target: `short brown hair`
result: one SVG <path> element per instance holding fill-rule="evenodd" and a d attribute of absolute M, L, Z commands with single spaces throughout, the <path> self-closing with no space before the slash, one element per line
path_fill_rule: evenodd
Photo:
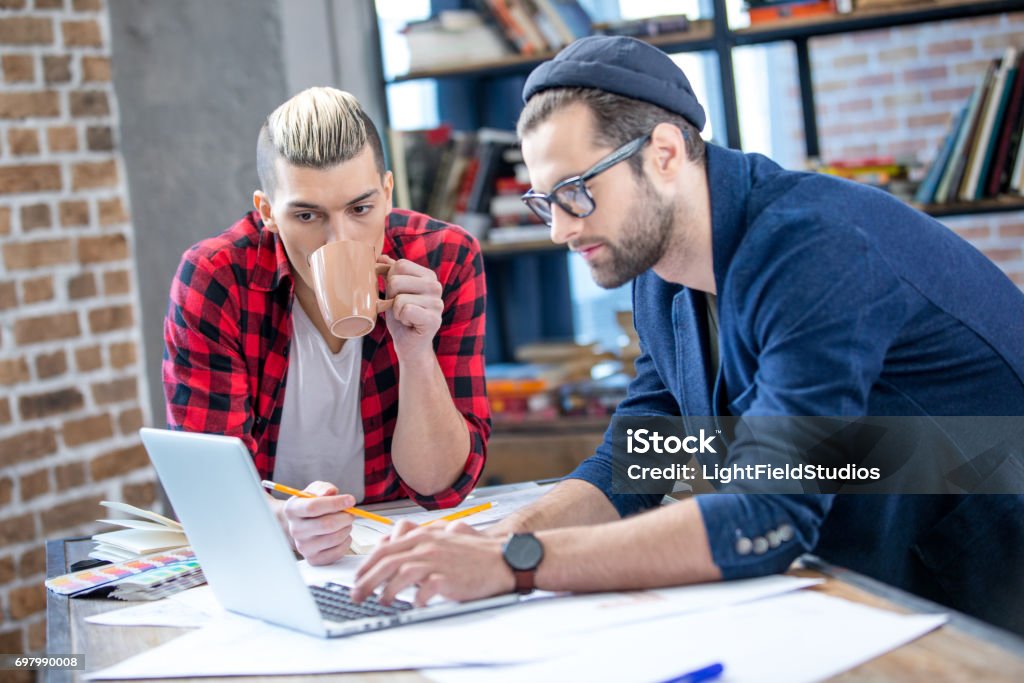
<path fill-rule="evenodd" d="M 381 141 L 375 126 L 352 94 L 334 88 L 312 87 L 299 93 L 282 104 L 269 115 L 260 130 L 257 146 L 257 170 L 262 188 L 267 194 L 272 195 L 276 185 L 275 162 L 279 156 L 295 166 L 324 169 L 356 157 L 369 145 L 373 152 L 378 173 L 383 175 L 385 171 L 384 156 Z"/>
<path fill-rule="evenodd" d="M 593 113 L 595 126 L 595 142 L 604 147 L 616 148 L 628 142 L 651 132 L 656 125 L 665 122 L 676 126 L 682 133 L 686 142 L 687 158 L 703 165 L 705 158 L 705 144 L 696 128 L 683 117 L 654 104 L 593 88 L 567 87 L 543 90 L 529 99 L 520 115 L 517 125 L 517 133 L 520 139 L 537 128 L 559 110 L 576 103 L 584 104 Z M 642 173 L 643 158 L 638 154 L 628 161 L 636 174 Z"/>

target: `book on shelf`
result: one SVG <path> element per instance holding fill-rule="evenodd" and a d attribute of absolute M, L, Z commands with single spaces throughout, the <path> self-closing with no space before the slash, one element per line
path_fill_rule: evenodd
<path fill-rule="evenodd" d="M 495 193 L 490 202 L 489 211 L 492 221 L 492 228 L 540 224 L 540 220 L 524 203 L 520 197 L 531 188 L 528 181 L 515 177 L 505 177 L 496 179 L 495 186 Z"/>
<path fill-rule="evenodd" d="M 887 191 L 903 200 L 910 200 L 912 193 L 910 175 L 910 165 L 906 162 L 890 156 L 883 156 L 855 159 L 840 159 L 816 166 L 815 170 L 821 173 L 832 175 Z"/>
<path fill-rule="evenodd" d="M 537 46 L 537 51 L 541 53 L 557 50 L 561 44 L 556 35 L 556 42 L 550 42 L 545 32 L 537 21 L 538 16 L 536 8 L 530 0 L 507 0 L 511 17 L 523 30 L 531 44 Z"/>
<path fill-rule="evenodd" d="M 493 227 L 488 230 L 487 241 L 493 244 L 509 244 L 550 240 L 550 228 L 544 225 L 530 224 L 511 226 Z"/>
<path fill-rule="evenodd" d="M 594 30 L 600 34 L 641 38 L 645 38 L 674 33 L 683 33 L 689 31 L 692 27 L 692 23 L 686 14 L 674 14 L 619 21 L 595 23 Z"/>
<path fill-rule="evenodd" d="M 521 195 L 529 189 L 529 178 L 515 133 L 507 130 L 484 128 L 474 132 L 452 131 L 448 125 L 436 128 L 412 131 L 389 131 L 388 135 L 392 154 L 391 164 L 395 179 L 395 203 L 397 207 L 423 212 L 439 220 L 456 223 L 482 241 L 490 228 L 534 224 L 539 221 L 520 200 Z"/>
<path fill-rule="evenodd" d="M 986 196 L 994 196 L 1009 190 L 1009 182 L 1012 171 L 1011 162 L 1015 155 L 1022 125 L 1024 125 L 1024 76 L 1024 51 L 1019 51 L 1015 67 L 1016 72 L 1008 89 L 1009 93 L 1004 122 L 998 138 L 992 167 L 989 172 L 986 192 Z"/>
<path fill-rule="evenodd" d="M 1024 135 L 1020 135 L 1020 145 L 1017 150 L 1014 166 L 1007 190 L 1019 194 L 1024 194 Z"/>
<path fill-rule="evenodd" d="M 984 175 L 991 163 L 993 148 L 1002 119 L 1008 93 L 1007 80 L 1015 74 L 1016 50 L 1011 47 L 1007 51 L 995 73 L 979 121 L 978 132 L 974 142 L 959 195 L 960 201 L 970 201 L 982 198 L 984 186 Z"/>
<path fill-rule="evenodd" d="M 968 142 L 972 135 L 977 121 L 982 101 L 984 99 L 993 69 L 990 65 L 985 76 L 972 93 L 968 102 L 967 109 L 953 151 L 945 168 L 933 201 L 939 204 L 946 203 L 956 196 L 959 186 L 959 179 L 969 151 Z"/>
<path fill-rule="evenodd" d="M 750 24 L 755 25 L 790 19 L 804 18 L 835 14 L 836 8 L 833 0 L 747 0 L 747 5 Z"/>
<path fill-rule="evenodd" d="M 996 174 L 994 165 L 998 152 L 997 147 L 1002 134 L 1002 130 L 1012 125 L 1012 120 L 1007 118 L 1007 113 L 1012 92 L 1018 74 L 1019 54 L 1015 48 L 1009 48 L 1004 55 L 1000 69 L 1003 75 L 999 82 L 998 97 L 994 96 L 992 100 L 994 109 L 991 118 L 991 122 L 986 138 L 983 142 L 984 147 L 979 170 L 976 180 L 973 199 L 980 199 L 987 195 L 987 189 L 990 177 Z"/>
<path fill-rule="evenodd" d="M 556 29 L 563 39 L 564 44 L 569 44 L 577 39 L 591 35 L 594 31 L 593 19 L 577 0 L 534 0 L 535 3 Z"/>
<path fill-rule="evenodd" d="M 577 39 L 592 34 L 592 23 L 588 14 L 576 0 L 475 0 L 475 5 L 485 21 L 503 34 L 506 44 L 510 45 L 514 53 L 529 56 L 537 56 L 558 50 Z"/>
<path fill-rule="evenodd" d="M 909 5 L 914 6 L 935 4 L 935 0 L 855 0 L 855 10 L 862 10 L 887 9 L 905 8 Z"/>
<path fill-rule="evenodd" d="M 516 53 L 515 47 L 507 44 L 503 33 L 496 27 L 486 21 L 478 12 L 471 10 L 445 10 L 432 18 L 407 24 L 401 32 L 406 41 L 409 54 L 409 72 L 460 66 L 467 63 L 499 60 Z"/>
<path fill-rule="evenodd" d="M 91 538 L 97 544 L 88 557 L 115 562 L 125 561 L 144 555 L 180 548 L 188 545 L 188 541 L 180 523 L 157 513 L 141 509 L 125 503 L 110 501 L 101 501 L 101 505 L 111 510 L 129 515 L 131 517 L 102 519 L 97 521 L 122 528 L 120 530 L 95 534 Z"/>
<path fill-rule="evenodd" d="M 924 179 L 915 193 L 914 201 L 920 204 L 930 204 L 934 202 L 939 183 L 943 170 L 949 162 L 961 127 L 966 117 L 967 107 L 965 106 L 958 114 L 954 120 L 953 124 L 942 145 L 938 154 L 933 161 Z"/>
<path fill-rule="evenodd" d="M 1024 106 L 1024 76 L 1022 70 L 1024 55 L 1020 50 L 1010 47 L 1000 59 L 993 60 L 988 64 L 984 75 L 972 92 L 966 104 L 953 122 L 914 199 L 923 204 L 941 204 L 976 201 L 1009 193 L 1021 194 L 1020 177 L 1014 182 L 1015 171 L 1022 162 L 1021 146 Z"/>
<path fill-rule="evenodd" d="M 481 13 L 490 17 L 493 25 L 497 26 L 519 54 L 530 56 L 540 54 L 547 48 L 532 41 L 526 29 L 516 18 L 513 14 L 513 8 L 510 0 L 476 0 L 477 7 Z"/>
<path fill-rule="evenodd" d="M 461 131 L 453 131 L 439 167 L 428 204 L 427 214 L 441 220 L 450 221 L 455 213 L 462 179 L 470 164 L 475 146 L 475 135 Z"/>
<path fill-rule="evenodd" d="M 439 181 L 439 173 L 451 148 L 452 134 L 450 126 L 444 125 L 435 128 L 403 131 L 391 129 L 388 134 L 392 155 L 392 169 L 395 181 L 395 206 L 425 213 L 429 211 L 429 205 L 436 185 Z"/>
<path fill-rule="evenodd" d="M 539 20 L 543 25 L 547 25 L 557 38 L 559 46 L 565 46 L 580 38 L 590 34 L 592 29 L 591 19 L 584 9 L 574 0 L 567 2 L 556 0 L 533 0 L 540 13 Z"/>
<path fill-rule="evenodd" d="M 502 178 L 516 177 L 517 165 L 522 165 L 522 159 L 515 132 L 496 129 L 484 128 L 477 131 L 476 170 L 466 202 L 464 213 L 457 216 L 457 222 L 465 223 L 484 228 L 483 236 L 493 223 L 490 207 L 492 198 L 495 196 L 497 183 Z"/>

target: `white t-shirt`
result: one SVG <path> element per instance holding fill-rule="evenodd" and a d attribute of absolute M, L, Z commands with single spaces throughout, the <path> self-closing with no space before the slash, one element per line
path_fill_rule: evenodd
<path fill-rule="evenodd" d="M 364 434 L 360 405 L 362 338 L 348 339 L 338 354 L 333 353 L 299 303 L 295 301 L 293 307 L 293 333 L 273 478 L 276 482 L 302 490 L 312 481 L 321 480 L 335 484 L 342 493 L 349 493 L 359 501 L 364 497 Z"/>

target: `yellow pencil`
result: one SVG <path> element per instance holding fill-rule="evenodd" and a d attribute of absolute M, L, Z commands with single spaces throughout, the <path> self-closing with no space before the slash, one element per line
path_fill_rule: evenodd
<path fill-rule="evenodd" d="M 466 509 L 455 512 L 433 520 L 424 523 L 420 526 L 426 526 L 436 522 L 451 521 L 469 516 L 488 509 L 489 509 L 498 503 L 495 502 L 489 502 Z"/>
<path fill-rule="evenodd" d="M 261 484 L 264 488 L 293 496 L 305 498 L 314 498 L 318 496 L 308 492 L 299 490 L 267 480 L 263 480 Z M 363 510 L 353 507 L 343 510 L 347 513 L 389 525 L 395 524 L 391 519 Z"/>

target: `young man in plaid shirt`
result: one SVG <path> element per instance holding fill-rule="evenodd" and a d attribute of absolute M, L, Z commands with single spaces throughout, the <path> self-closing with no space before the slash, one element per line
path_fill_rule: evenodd
<path fill-rule="evenodd" d="M 269 501 L 296 548 L 313 564 L 333 563 L 349 549 L 352 517 L 342 511 L 355 504 L 407 497 L 429 508 L 451 507 L 461 502 L 478 480 L 485 459 L 490 420 L 485 391 L 483 353 L 485 285 L 479 245 L 465 231 L 415 212 L 392 209 L 393 176 L 385 168 L 380 138 L 373 124 L 352 95 L 332 88 L 310 88 L 284 103 L 269 116 L 258 137 L 257 162 L 262 189 L 254 193 L 254 210 L 224 232 L 187 249 L 172 285 L 166 321 L 163 372 L 169 426 L 174 429 L 237 436 L 249 447 L 260 476 L 318 494 L 317 498 Z M 321 245 L 338 240 L 355 240 L 371 244 L 389 271 L 380 279 L 381 293 L 395 302 L 366 337 L 344 340 L 330 334 L 314 296 L 309 258 Z"/>

